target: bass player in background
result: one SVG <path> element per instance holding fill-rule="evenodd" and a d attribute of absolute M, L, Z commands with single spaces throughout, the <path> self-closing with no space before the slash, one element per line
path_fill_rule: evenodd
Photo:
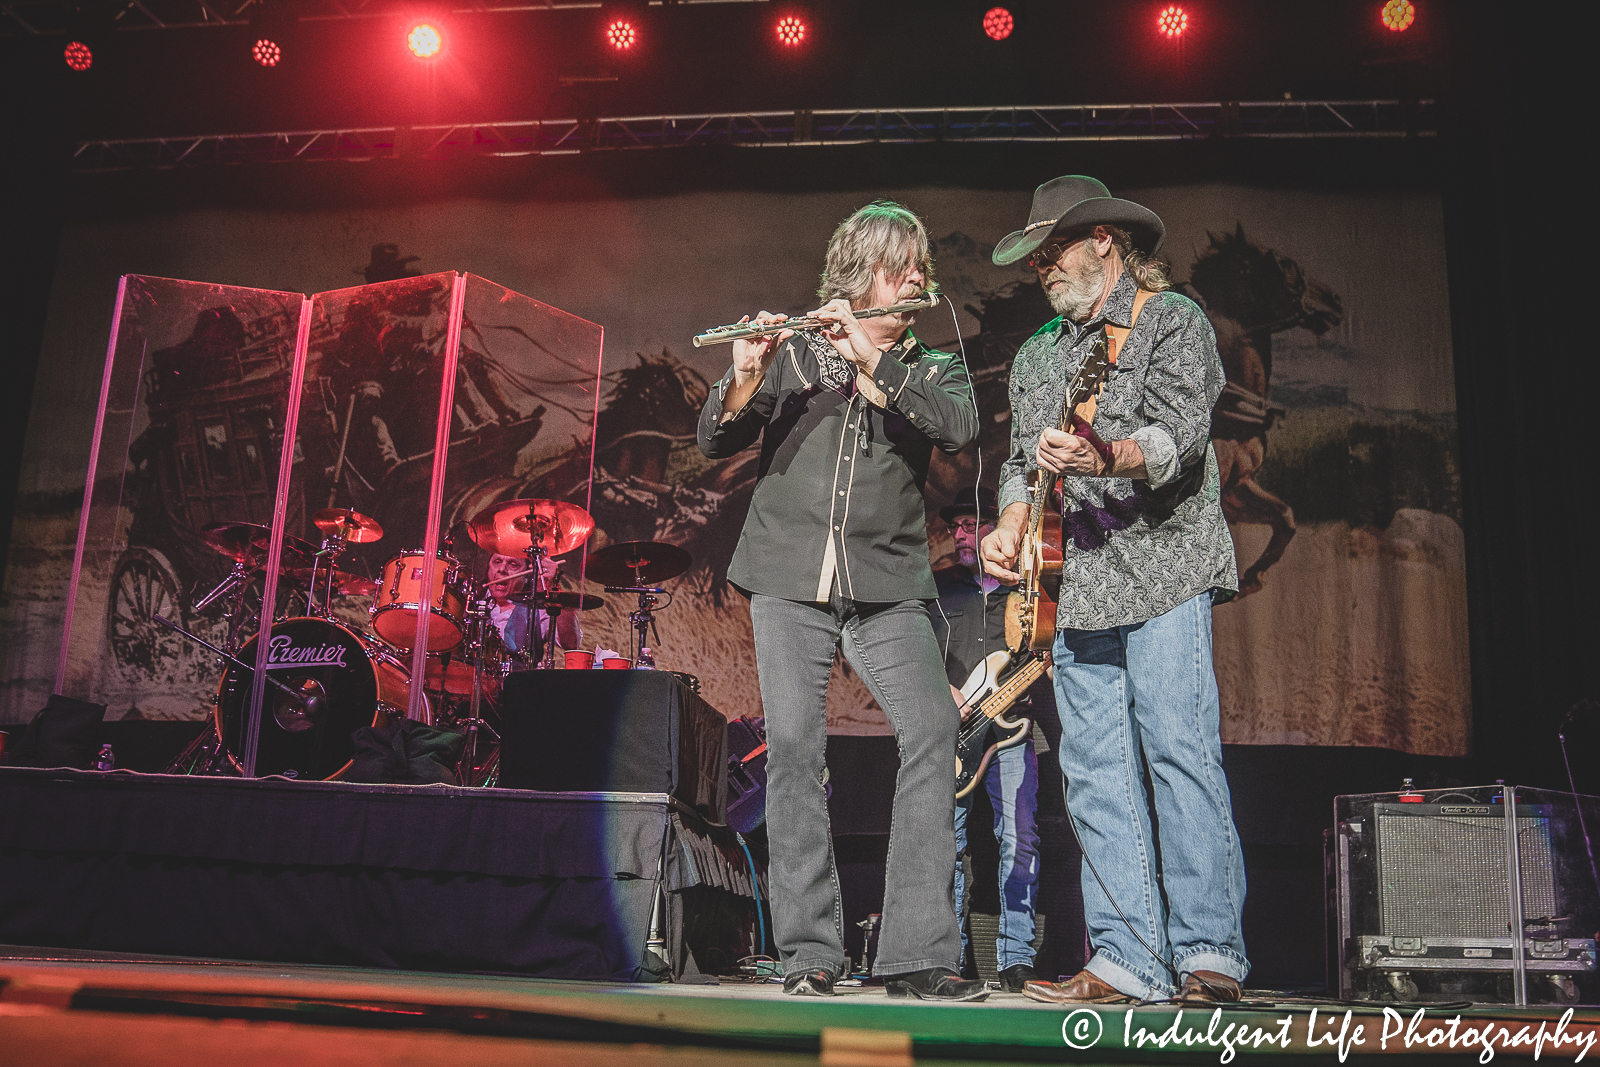
<path fill-rule="evenodd" d="M 980 546 L 987 569 L 1004 582 L 1019 581 L 1024 532 L 1030 527 L 1029 474 L 1036 469 L 1060 476 L 1064 562 L 1052 653 L 1069 810 L 1086 856 L 1081 882 L 1093 955 L 1083 970 L 1066 983 L 1030 982 L 1023 991 L 1033 999 L 1057 1003 L 1100 1003 L 1171 996 L 1188 1003 L 1236 1002 L 1249 968 L 1240 927 L 1245 891 L 1243 859 L 1221 757 L 1219 699 L 1211 652 L 1211 607 L 1239 588 L 1233 545 L 1221 511 L 1218 467 L 1208 437 L 1210 412 L 1225 383 L 1213 329 L 1197 304 L 1170 289 L 1166 265 L 1154 258 L 1165 231 L 1159 216 L 1139 204 L 1115 198 L 1093 178 L 1066 175 L 1037 188 L 1027 225 L 997 243 L 994 263 L 1030 262 L 1058 315 L 1019 348 L 1011 374 L 1012 447 L 999 484 L 1000 521 Z M 1105 337 L 1116 340 L 1113 371 L 1079 434 L 1059 429 L 1068 381 Z"/>
<path fill-rule="evenodd" d="M 1031 731 L 1025 728 L 1022 736 L 995 750 L 982 779 L 993 809 L 993 829 L 999 848 L 998 888 L 1000 909 L 996 950 L 998 973 L 1006 992 L 1019 992 L 1038 977 L 1034 969 L 1035 910 L 1039 869 L 1039 840 L 1036 826 L 1038 767 Z M 980 539 L 993 531 L 997 512 L 995 491 L 986 488 L 962 488 L 952 504 L 940 510 L 940 518 L 950 527 L 958 564 L 933 572 L 940 599 L 930 605 L 930 616 L 944 656 L 947 674 L 963 723 L 978 712 L 963 698 L 961 687 L 990 654 L 1004 651 L 1007 588 L 983 570 L 976 552 Z M 955 822 L 957 858 L 955 873 L 957 915 L 964 914 L 965 878 L 960 856 L 966 850 L 974 792 L 957 799 Z M 970 941 L 969 928 L 963 924 L 963 947 Z"/>

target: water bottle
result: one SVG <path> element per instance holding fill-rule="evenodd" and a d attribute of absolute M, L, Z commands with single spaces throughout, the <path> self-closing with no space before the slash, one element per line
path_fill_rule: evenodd
<path fill-rule="evenodd" d="M 104 742 L 101 746 L 95 762 L 95 769 L 101 771 L 108 771 L 113 770 L 115 765 L 112 745 Z"/>
<path fill-rule="evenodd" d="M 638 653 L 638 657 L 633 669 L 644 670 L 652 670 L 656 669 L 652 651 L 649 647 L 641 646 Z"/>

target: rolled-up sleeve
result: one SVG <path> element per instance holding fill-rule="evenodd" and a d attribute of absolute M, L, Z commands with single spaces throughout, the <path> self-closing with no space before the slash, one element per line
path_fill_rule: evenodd
<path fill-rule="evenodd" d="M 1157 327 L 1161 332 L 1152 346 L 1141 409 L 1146 425 L 1129 435 L 1144 451 L 1149 484 L 1156 488 L 1203 462 L 1209 438 L 1211 408 L 1222 391 L 1224 377 L 1213 327 L 1195 303 L 1177 294 L 1164 295 L 1163 315 Z"/>

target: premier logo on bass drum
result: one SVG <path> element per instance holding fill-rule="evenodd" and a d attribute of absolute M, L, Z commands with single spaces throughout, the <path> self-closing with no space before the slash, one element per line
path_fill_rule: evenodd
<path fill-rule="evenodd" d="M 267 668 L 319 666 L 336 665 L 344 668 L 346 648 L 341 644 L 320 644 L 296 648 L 290 635 L 278 634 L 271 639 L 268 652 Z"/>

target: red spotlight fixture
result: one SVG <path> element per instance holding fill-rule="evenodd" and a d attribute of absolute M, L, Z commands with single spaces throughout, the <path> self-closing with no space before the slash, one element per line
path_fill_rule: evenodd
<path fill-rule="evenodd" d="M 607 26 L 605 32 L 606 41 L 614 50 L 623 51 L 631 49 L 637 40 L 636 30 L 632 22 L 625 18 L 618 17 L 610 21 Z"/>
<path fill-rule="evenodd" d="M 279 63 L 282 57 L 282 50 L 278 44 L 268 38 L 262 38 L 255 41 L 251 50 L 252 58 L 261 66 L 269 68 L 274 67 Z"/>
<path fill-rule="evenodd" d="M 785 16 L 778 21 L 776 28 L 777 37 L 782 45 L 790 47 L 798 46 L 804 39 L 806 32 L 806 26 L 800 18 L 793 16 Z"/>
<path fill-rule="evenodd" d="M 1416 10 L 1410 0 L 1386 0 L 1379 15 L 1383 24 L 1390 32 L 1401 32 L 1410 27 L 1416 18 Z"/>
<path fill-rule="evenodd" d="M 407 32 L 407 46 L 410 52 L 419 59 L 428 59 L 436 57 L 442 50 L 443 38 L 440 30 L 429 22 L 420 22 L 412 25 Z"/>
<path fill-rule="evenodd" d="M 1170 39 L 1175 39 L 1179 37 L 1185 32 L 1188 22 L 1188 17 L 1184 9 L 1174 4 L 1163 9 L 1158 18 L 1158 31 Z"/>
<path fill-rule="evenodd" d="M 1003 7 L 995 7 L 988 10 L 983 17 L 982 25 L 987 36 L 996 41 L 1008 38 L 1014 30 L 1014 20 L 1010 11 Z"/>
<path fill-rule="evenodd" d="M 65 47 L 63 57 L 65 63 L 72 71 L 83 72 L 88 70 L 92 67 L 93 57 L 92 50 L 83 42 L 74 40 Z"/>

